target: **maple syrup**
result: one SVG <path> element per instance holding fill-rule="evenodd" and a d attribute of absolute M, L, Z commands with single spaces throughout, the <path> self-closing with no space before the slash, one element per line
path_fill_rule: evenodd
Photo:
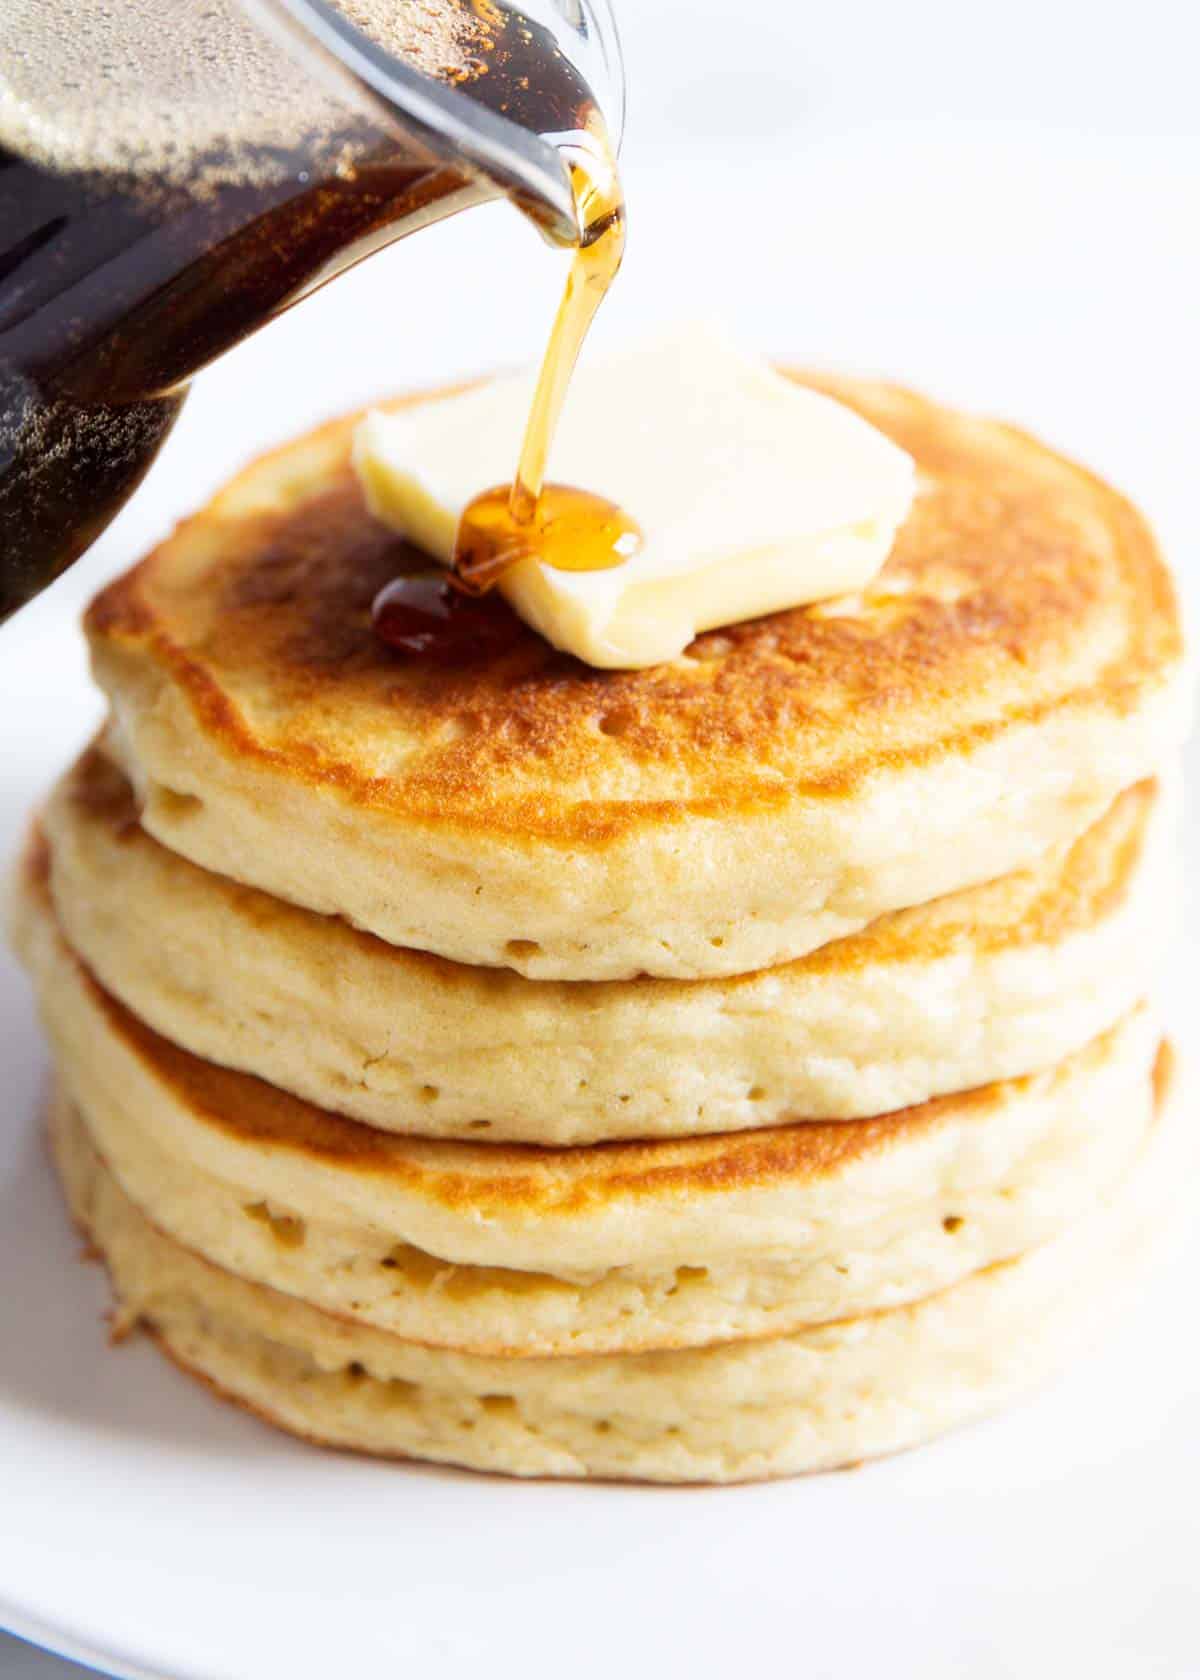
<path fill-rule="evenodd" d="M 625 237 L 625 211 L 615 159 L 602 122 L 594 111 L 583 133 L 575 137 L 570 173 L 581 235 L 537 380 L 514 481 L 484 490 L 467 505 L 460 518 L 444 613 L 436 625 L 427 621 L 428 580 L 399 578 L 378 596 L 373 620 L 379 636 L 401 652 L 449 655 L 462 645 L 461 623 L 449 606 L 455 592 L 468 596 L 486 595 L 512 566 L 531 557 L 554 569 L 576 572 L 604 570 L 626 563 L 641 547 L 642 531 L 631 514 L 600 494 L 575 486 L 545 483 L 546 462 L 570 380 L 587 331 L 621 264 Z M 424 628 L 414 635 L 401 611 L 408 605 Z"/>
<path fill-rule="evenodd" d="M 124 144 L 133 166 L 43 148 L 58 135 L 61 99 L 44 76 L 48 114 L 35 132 L 23 126 L 22 101 L 6 92 L 6 67 L 0 56 L 0 622 L 60 573 L 92 542 L 140 481 L 180 411 L 190 378 L 206 364 L 370 250 L 490 194 L 483 183 L 429 150 L 419 134 L 373 128 L 298 134 L 294 145 L 191 134 L 185 127 L 159 173 L 138 164 L 137 88 L 130 87 L 129 137 L 99 125 L 94 146 Z M 453 82 L 471 98 L 550 141 L 584 131 L 596 107 L 593 94 L 546 29 L 490 0 L 452 0 L 486 27 L 487 51 Z M 53 28 L 34 11 L 29 46 L 54 64 Z M 136 28 L 137 7 L 104 13 L 117 29 Z M 539 205 L 511 192 L 521 209 L 541 223 Z M 74 97 L 86 114 L 86 89 Z"/>
<path fill-rule="evenodd" d="M 533 557 L 557 570 L 577 572 L 604 570 L 622 564 L 640 549 L 642 538 L 638 524 L 614 502 L 592 492 L 565 485 L 545 484 L 527 517 L 516 521 L 512 511 L 512 486 L 502 485 L 473 499 L 459 526 L 453 572 L 454 580 L 463 593 L 485 594 L 515 562 Z"/>
<path fill-rule="evenodd" d="M 640 547 L 640 531 L 631 516 L 598 494 L 567 485 L 544 486 L 546 463 L 568 387 L 586 334 L 621 265 L 625 240 L 625 209 L 615 158 L 603 123 L 594 115 L 571 162 L 570 175 L 581 235 L 538 378 L 512 487 L 484 491 L 464 509 L 457 538 L 454 571 L 466 588 L 490 587 L 515 561 L 532 555 L 555 569 L 578 571 L 605 569 L 622 563 Z"/>
<path fill-rule="evenodd" d="M 525 632 L 522 623 L 501 596 L 472 595 L 455 586 L 447 571 L 440 567 L 429 571 L 402 576 L 385 586 L 377 595 L 371 613 L 376 636 L 396 651 L 415 657 L 435 656 L 440 664 L 468 663 L 501 655 L 517 643 Z"/>

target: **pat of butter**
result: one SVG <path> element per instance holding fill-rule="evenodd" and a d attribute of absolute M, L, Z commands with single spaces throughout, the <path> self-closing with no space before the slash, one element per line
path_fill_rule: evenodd
<path fill-rule="evenodd" d="M 499 586 L 518 613 L 556 646 L 597 667 L 634 668 L 669 661 L 699 632 L 862 588 L 880 569 L 914 497 L 912 459 L 847 407 L 787 379 L 709 330 L 693 328 L 583 366 L 575 376 L 552 451 L 549 480 L 595 491 L 614 501 L 640 525 L 645 540 L 638 554 L 608 571 L 566 572 L 526 559 L 508 571 Z M 460 514 L 475 494 L 511 479 L 530 406 L 534 378 L 516 375 L 396 413 L 372 412 L 357 428 L 353 459 L 373 513 L 440 562 L 451 563 Z"/>

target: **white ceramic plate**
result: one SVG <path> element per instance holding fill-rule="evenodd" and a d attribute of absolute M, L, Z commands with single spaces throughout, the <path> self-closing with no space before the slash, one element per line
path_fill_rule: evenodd
<path fill-rule="evenodd" d="M 1194 1594 L 1200 1543 L 1200 1341 L 1195 1332 L 1200 1242 L 1186 1241 L 1104 1347 L 1031 1405 L 918 1453 L 848 1474 L 732 1491 L 524 1485 L 414 1467 L 382 1466 L 300 1447 L 211 1399 L 141 1344 L 107 1348 L 102 1277 L 79 1261 L 36 1136 L 45 1060 L 22 981 L 0 958 L 0 1625 L 117 1674 L 168 1680 L 323 1680 L 413 1674 L 424 1680 L 751 1674 L 989 1680 L 1085 1673 L 1093 1680 L 1191 1680 L 1200 1670 Z M 966 168 L 960 132 L 945 171 L 876 138 L 820 157 L 805 214 L 823 263 L 797 266 L 796 240 L 775 227 L 749 299 L 737 228 L 719 251 L 711 298 L 734 298 L 746 331 L 784 347 L 820 342 L 826 355 L 894 368 L 948 397 L 1007 410 L 1106 467 L 1150 502 L 1184 562 L 1195 551 L 1194 441 L 1196 246 L 1183 240 L 1167 150 L 1083 174 L 1074 151 L 1039 139 L 1024 168 L 1005 142 L 981 177 Z M 68 621 L 81 595 L 250 448 L 365 393 L 347 383 L 314 398 L 314 347 L 335 342 L 354 379 L 385 381 L 376 335 L 397 284 L 420 297 L 423 340 L 399 323 L 394 380 L 431 378 L 464 331 L 447 276 L 477 255 L 476 233 L 463 224 L 378 261 L 241 352 L 207 379 L 144 494 L 76 577 L 0 635 L 0 851 L 11 853 L 26 809 L 98 715 Z M 878 228 L 896 202 L 928 222 L 878 286 L 876 235 L 845 250 L 854 228 Z M 1181 945 L 1173 990 L 1179 1036 L 1194 1036 L 1195 938 Z M 677 226 L 642 179 L 639 252 Z M 460 362 L 480 366 L 511 316 L 484 312 Z M 1128 337 L 1111 336 L 1131 295 L 1145 295 L 1154 275 L 1158 302 Z M 497 261 L 525 262 L 524 234 L 492 219 Z M 533 348 L 551 288 L 521 315 L 520 343 Z M 1099 401 L 1094 349 L 1109 334 L 1105 365 L 1121 396 Z M 765 208 L 739 195 L 729 211 L 757 239 Z M 1112 227 L 1139 215 L 1139 239 L 1113 242 Z M 1098 209 L 1094 223 L 1061 212 L 1083 196 Z M 985 198 L 964 183 L 992 181 Z"/>

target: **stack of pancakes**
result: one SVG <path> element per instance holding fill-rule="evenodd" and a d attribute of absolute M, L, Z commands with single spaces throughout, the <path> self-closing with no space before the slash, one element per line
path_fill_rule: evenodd
<path fill-rule="evenodd" d="M 399 657 L 373 639 L 368 608 L 381 584 L 424 561 L 368 517 L 349 463 L 351 422 L 337 423 L 258 463 L 92 606 L 87 630 L 112 719 L 47 802 L 23 863 L 15 922 L 58 1062 L 52 1141 L 72 1211 L 110 1267 L 120 1327 L 144 1322 L 176 1361 L 261 1415 L 315 1441 L 524 1474 L 733 1481 L 844 1463 L 916 1443 L 1025 1389 L 1113 1311 L 1186 1157 L 1185 1131 L 1166 1114 L 1169 1064 L 1145 998 L 1171 906 L 1168 826 L 1161 783 L 1185 721 L 1181 640 L 1174 591 L 1143 522 L 1119 495 L 1023 435 L 956 415 L 889 386 L 826 383 L 917 458 L 920 494 L 885 569 L 865 593 L 702 636 L 671 666 L 602 674 L 553 651 L 534 634 L 453 661 Z"/>

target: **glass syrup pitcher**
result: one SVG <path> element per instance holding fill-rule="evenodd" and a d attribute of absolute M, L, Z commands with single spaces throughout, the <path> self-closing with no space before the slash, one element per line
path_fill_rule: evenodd
<path fill-rule="evenodd" d="M 519 9 L 495 0 L 142 0 L 8 0 L 0 10 L 0 623 L 56 577 L 91 544 L 135 489 L 175 420 L 193 376 L 221 353 L 372 250 L 476 203 L 505 195 L 557 245 L 578 245 L 582 236 L 569 164 L 573 138 L 600 119 L 617 143 L 623 74 L 607 0 L 529 0 Z"/>

